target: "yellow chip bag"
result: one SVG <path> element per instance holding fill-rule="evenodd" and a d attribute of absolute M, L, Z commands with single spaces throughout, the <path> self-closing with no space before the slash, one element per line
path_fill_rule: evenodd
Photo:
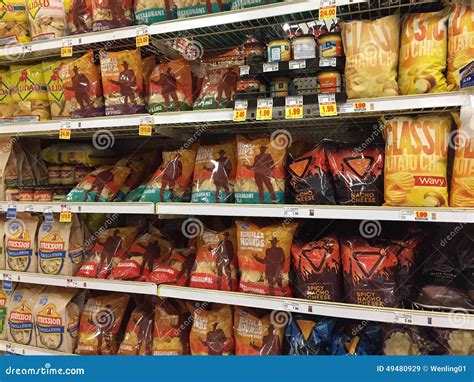
<path fill-rule="evenodd" d="M 451 16 L 450 14 L 448 29 L 448 68 L 447 79 L 449 84 L 454 85 L 459 89 L 460 79 L 459 71 L 469 63 L 474 60 L 474 14 L 473 7 L 459 4 L 455 4 Z"/>
<path fill-rule="evenodd" d="M 398 86 L 396 81 L 398 64 L 400 19 L 399 15 L 395 14 L 375 20 L 352 21 L 342 24 L 342 35 L 346 59 L 345 75 L 346 79 L 346 91 L 349 98 L 365 98 L 387 96 L 395 96 L 399 94 Z"/>
<path fill-rule="evenodd" d="M 11 122 L 13 117 L 14 109 L 14 104 L 11 95 L 10 91 L 11 87 L 11 76 L 9 70 L 0 70 L 0 123 L 4 123 Z"/>
<path fill-rule="evenodd" d="M 68 70 L 67 63 L 72 60 L 58 60 L 60 61 L 48 62 L 42 62 L 43 73 L 47 88 L 47 92 L 50 105 L 51 115 L 53 119 L 55 118 L 70 117 L 72 107 L 70 103 L 68 103 L 66 108 L 65 96 L 62 78 L 66 77 L 64 72 Z"/>
<path fill-rule="evenodd" d="M 0 45 L 4 45 L 11 44 L 28 42 L 30 41 L 26 2 L 22 0 L 2 0 L 0 3 Z"/>
<path fill-rule="evenodd" d="M 447 177 L 447 161 L 448 143 L 452 120 L 449 114 L 442 114 L 437 116 L 433 115 L 384 117 L 383 121 L 385 125 L 384 129 L 386 144 L 385 152 L 384 191 L 386 205 L 401 206 L 415 206 L 432 207 L 447 206 L 448 202 Z"/>
<path fill-rule="evenodd" d="M 447 45 L 447 21 L 448 15 L 446 11 L 412 14 L 407 15 L 403 22 L 401 38 L 398 82 L 401 93 L 405 95 L 410 94 L 419 94 L 441 92 L 445 92 L 449 90 L 444 73 L 446 69 Z"/>

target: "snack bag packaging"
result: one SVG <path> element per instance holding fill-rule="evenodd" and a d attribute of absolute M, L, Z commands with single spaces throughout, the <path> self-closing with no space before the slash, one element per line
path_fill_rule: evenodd
<path fill-rule="evenodd" d="M 403 19 L 400 47 L 399 70 L 398 82 L 401 94 L 418 94 L 444 92 L 449 91 L 444 73 L 446 69 L 447 45 L 447 24 L 448 14 L 446 10 L 441 12 L 410 14 Z"/>
<path fill-rule="evenodd" d="M 97 241 L 94 245 L 89 256 L 84 262 L 77 273 L 76 276 L 80 277 L 105 279 L 109 275 L 113 268 L 123 257 L 134 241 L 138 231 L 138 227 L 124 227 L 122 228 L 110 228 L 100 235 Z"/>
<path fill-rule="evenodd" d="M 276 325 L 273 321 L 273 317 L 269 311 L 237 306 L 234 309 L 234 325 L 235 355 L 280 355 L 281 351 L 284 333 L 284 325 Z"/>
<path fill-rule="evenodd" d="M 328 145 L 327 154 L 329 165 L 334 183 L 335 194 L 337 204 L 346 205 L 369 205 L 378 206 L 383 204 L 383 184 L 384 152 L 377 146 L 369 146 L 362 149 L 352 144 L 344 144 L 335 142 Z"/>
<path fill-rule="evenodd" d="M 415 206 L 434 207 L 447 206 L 448 202 L 447 177 L 447 160 L 449 135 L 451 130 L 452 120 L 449 114 L 441 114 L 434 116 L 429 115 L 385 117 L 383 118 L 385 141 L 384 196 L 387 205 L 398 206 Z"/>
<path fill-rule="evenodd" d="M 28 284 L 20 284 L 13 293 L 9 301 L 8 314 L 8 341 L 18 343 L 23 345 L 36 346 L 36 338 L 33 311 L 41 293 L 45 287 L 40 285 Z"/>
<path fill-rule="evenodd" d="M 76 214 L 73 214 L 71 223 L 60 223 L 57 215 L 53 223 L 44 220 L 39 229 L 38 236 L 38 272 L 44 274 L 55 275 L 74 276 L 80 267 L 84 257 L 84 251 L 83 244 L 84 236 L 80 221 Z"/>
<path fill-rule="evenodd" d="M 235 227 L 221 232 L 212 231 L 206 227 L 198 238 L 196 246 L 196 260 L 191 274 L 190 287 L 228 291 L 237 291 L 238 287 L 237 274 L 237 265 Z"/>
<path fill-rule="evenodd" d="M 138 305 L 131 314 L 126 328 L 124 337 L 119 347 L 117 354 L 120 355 L 152 355 L 152 344 L 153 322 L 153 312 L 141 305 Z"/>
<path fill-rule="evenodd" d="M 142 66 L 140 49 L 111 52 L 103 50 L 99 51 L 101 73 L 105 102 L 105 115 L 139 114 L 147 112 L 143 96 L 143 85 Z"/>
<path fill-rule="evenodd" d="M 432 341 L 429 337 L 431 337 L 425 328 L 421 327 L 396 325 L 388 325 L 384 329 L 382 350 L 384 355 L 398 356 L 403 355 L 429 355 L 434 349 L 434 345 Z"/>
<path fill-rule="evenodd" d="M 187 149 L 172 151 L 164 151 L 162 154 L 162 163 L 156 171 L 148 183 L 144 191 L 140 201 L 145 202 L 180 202 L 189 201 L 191 192 L 191 188 L 192 178 L 197 150 L 196 148 L 189 148 Z"/>
<path fill-rule="evenodd" d="M 92 26 L 94 32 L 124 27 L 133 25 L 133 0 L 92 0 L 92 19 L 93 21 Z"/>
<path fill-rule="evenodd" d="M 12 98 L 15 104 L 15 108 L 14 117 L 16 122 L 21 122 L 40 121 L 50 119 L 50 109 L 47 88 L 43 73 L 42 64 L 24 66 L 14 65 L 10 66 L 11 76 L 11 81 L 12 85 L 11 90 Z"/>
<path fill-rule="evenodd" d="M 99 71 L 94 62 L 94 55 L 93 51 L 89 51 L 77 59 L 68 61 L 64 70 L 59 72 L 63 83 L 65 102 L 65 109 L 70 111 L 70 116 L 75 118 L 103 116 L 105 112 L 102 94 L 102 85 Z"/>
<path fill-rule="evenodd" d="M 186 355 L 190 354 L 189 343 L 189 333 L 191 328 L 189 312 L 181 301 L 172 299 L 159 299 L 155 307 L 154 319 L 153 342 L 153 355 Z"/>
<path fill-rule="evenodd" d="M 294 197 L 295 202 L 299 204 L 307 204 L 330 205 L 335 204 L 334 193 L 334 189 L 331 178 L 324 144 L 320 143 L 315 148 L 310 151 L 305 153 L 287 164 L 287 167 L 290 178 L 289 182 L 290 186 L 290 190 Z"/>
<path fill-rule="evenodd" d="M 448 83 L 454 86 L 458 90 L 460 83 L 460 71 L 473 60 L 474 54 L 474 46 L 471 42 L 474 37 L 474 12 L 473 7 L 457 3 L 453 5 L 452 13 L 449 18 L 448 33 L 448 57 L 447 61 L 448 65 L 447 77 Z"/>
<path fill-rule="evenodd" d="M 16 139 L 9 137 L 0 138 L 0 200 L 6 200 L 5 193 L 6 188 L 10 186 L 14 180 L 15 184 L 17 180 L 16 164 L 15 163 L 14 153 L 12 149 Z"/>
<path fill-rule="evenodd" d="M 5 239 L 5 251 L 7 270 L 15 271 L 36 273 L 38 269 L 37 255 L 36 250 L 36 233 L 38 225 L 38 217 L 25 213 L 17 213 L 16 218 L 7 220 L 4 225 Z"/>
<path fill-rule="evenodd" d="M 244 204 L 249 203 L 284 203 L 285 185 L 285 171 L 284 166 L 286 158 L 286 146 L 278 144 L 278 138 L 274 139 L 265 137 L 249 140 L 240 135 L 237 135 L 237 157 L 238 161 L 235 185 L 235 193 L 236 203 L 240 203 Z"/>
<path fill-rule="evenodd" d="M 34 317 L 36 332 L 36 346 L 56 351 L 60 351 L 72 354 L 76 348 L 79 326 L 80 313 L 83 307 L 85 298 L 85 291 L 78 292 L 76 288 L 67 288 L 48 286 L 39 296 L 37 302 L 34 308 Z"/>
<path fill-rule="evenodd" d="M 237 233 L 237 252 L 240 274 L 239 292 L 281 296 L 291 296 L 291 290 L 289 284 L 289 277 L 291 257 L 291 247 L 294 233 L 297 227 L 297 223 L 277 224 L 264 227 L 260 227 L 254 224 L 243 221 L 236 221 Z"/>
<path fill-rule="evenodd" d="M 135 0 L 134 5 L 135 19 L 135 23 L 140 25 L 144 24 L 149 25 L 157 22 L 175 19 L 177 18 L 177 14 L 175 0 Z"/>
<path fill-rule="evenodd" d="M 462 330 L 439 328 L 433 328 L 435 333 L 436 341 L 441 345 L 444 350 L 443 354 L 448 355 L 474 355 L 474 333 L 470 330 Z"/>
<path fill-rule="evenodd" d="M 229 0 L 198 0 L 191 3 L 184 0 L 175 0 L 177 8 L 177 18 L 183 18 L 197 16 L 221 12 L 229 10 L 230 5 Z"/>
<path fill-rule="evenodd" d="M 164 284 L 183 286 L 189 286 L 190 274 L 195 261 L 195 253 L 193 249 L 183 248 L 173 248 L 172 250 L 160 258 L 155 262 L 153 270 L 149 275 L 147 281 L 156 283 L 157 285 Z"/>
<path fill-rule="evenodd" d="M 22 0 L 4 0 L 0 8 L 1 9 L 0 22 L 0 45 L 5 45 L 28 42 L 31 40 L 29 36 L 28 15 L 26 8 L 26 2 Z"/>
<path fill-rule="evenodd" d="M 188 302 L 188 308 L 193 318 L 193 323 L 189 337 L 190 341 L 190 349 L 191 355 L 234 355 L 233 318 L 232 307 L 228 305 L 224 305 L 205 302 L 197 302 L 193 304 Z"/>
<path fill-rule="evenodd" d="M 119 347 L 119 334 L 127 307 L 129 300 L 129 296 L 124 293 L 110 293 L 110 294 L 93 297 L 88 299 L 81 314 L 78 339 L 76 353 L 80 355 L 115 355 Z"/>
<path fill-rule="evenodd" d="M 5 237 L 5 230 L 4 232 L 6 219 L 4 217 L 0 217 L 0 270 L 5 270 L 6 268 L 6 256 Z"/>
<path fill-rule="evenodd" d="M 215 145 L 200 146 L 197 153 L 194 169 L 193 189 L 191 201 L 195 203 L 232 203 L 234 200 L 234 188 L 237 165 L 236 145 L 232 142 Z"/>
<path fill-rule="evenodd" d="M 342 23 L 342 36 L 346 60 L 345 72 L 346 92 L 349 98 L 367 98 L 398 95 L 399 91 L 397 83 L 397 71 L 399 50 L 400 20 L 399 13 L 374 20 L 356 20 Z"/>
<path fill-rule="evenodd" d="M 379 354 L 381 350 L 382 334 L 382 328 L 380 324 L 375 322 L 359 321 L 353 321 L 345 325 L 336 329 L 331 342 L 330 351 L 331 355 L 347 355 L 351 356 L 366 355 L 375 355 Z"/>
<path fill-rule="evenodd" d="M 94 167 L 112 163 L 116 160 L 114 151 L 110 149 L 106 149 L 102 150 L 93 146 L 94 145 L 79 143 L 62 143 L 58 144 L 54 144 L 43 149 L 40 154 L 41 158 L 45 161 L 51 164 L 67 164 L 82 165 L 88 167 Z"/>
<path fill-rule="evenodd" d="M 131 170 L 129 167 L 121 166 L 101 166 L 96 170 L 85 176 L 81 182 L 66 196 L 66 201 L 104 202 L 108 202 L 113 201 L 130 174 Z"/>
<path fill-rule="evenodd" d="M 149 275 L 153 270 L 155 261 L 168 254 L 172 247 L 172 242 L 166 239 L 158 229 L 151 227 L 147 232 L 139 236 L 128 250 L 123 259 L 113 268 L 109 278 L 126 280 L 147 279 Z"/>
<path fill-rule="evenodd" d="M 179 59 L 165 63 L 161 63 L 155 66 L 149 80 L 149 92 L 148 109 L 150 113 L 174 111 L 183 111 L 192 109 L 192 89 L 191 85 L 192 81 L 189 61 L 183 59 Z"/>
<path fill-rule="evenodd" d="M 147 105 L 148 105 L 149 97 L 149 81 L 153 71 L 156 65 L 156 57 L 154 56 L 150 56 L 146 57 L 142 57 L 141 61 L 142 63 L 143 90 L 144 98 Z"/>
<path fill-rule="evenodd" d="M 11 79 L 11 75 L 9 70 L 0 70 L 0 123 L 9 123 L 13 121 L 13 117 L 14 113 L 15 105 L 11 95 L 11 86 L 12 88 Z"/>
<path fill-rule="evenodd" d="M 67 62 L 70 60 L 62 60 L 51 62 L 47 61 L 42 63 L 43 73 L 47 88 L 52 118 L 61 118 L 70 116 L 71 110 L 66 108 L 66 106 L 71 107 L 71 103 L 66 104 L 63 83 L 64 73 L 60 73 L 67 70 Z"/>
<path fill-rule="evenodd" d="M 31 187 L 35 185 L 35 178 L 32 166 L 30 164 L 24 149 L 23 150 L 22 144 L 16 142 L 13 147 L 13 150 L 15 154 L 17 170 L 18 178 L 18 185 L 21 187 Z"/>
<path fill-rule="evenodd" d="M 231 0 L 231 10 L 243 9 L 252 7 L 257 6 L 276 3 L 280 1 L 281 0 Z"/>
<path fill-rule="evenodd" d="M 397 285 L 397 289 L 396 293 L 403 302 L 405 301 L 410 302 L 413 300 L 413 292 L 416 291 L 417 274 L 416 272 L 418 263 L 419 249 L 425 238 L 423 233 L 415 231 L 416 232 L 410 232 L 404 236 L 403 240 L 392 240 L 392 243 L 399 245 L 400 247 L 398 254 Z"/>
<path fill-rule="evenodd" d="M 7 341 L 8 337 L 8 325 L 9 311 L 12 305 L 11 297 L 13 294 L 14 290 L 3 290 L 3 281 L 0 285 L 1 289 L 0 290 L 0 340 Z"/>
<path fill-rule="evenodd" d="M 342 267 L 339 243 L 338 239 L 334 235 L 330 235 L 306 244 L 301 244 L 295 241 L 291 249 L 295 283 L 293 290 L 296 291 L 296 297 L 312 300 L 331 301 L 341 302 L 343 298 L 342 273 Z"/>
<path fill-rule="evenodd" d="M 91 32 L 92 30 L 92 0 L 70 0 L 67 9 L 67 27 L 69 35 L 73 35 Z"/>
<path fill-rule="evenodd" d="M 28 18 L 30 29 L 30 35 L 33 41 L 43 40 L 47 40 L 65 36 L 66 34 L 66 14 L 64 5 L 64 1 L 60 0 L 36 1 L 37 0 L 26 0 L 26 4 L 28 12 Z"/>
<path fill-rule="evenodd" d="M 31 167 L 31 170 L 34 176 L 35 182 L 35 186 L 48 186 L 48 172 L 47 165 L 40 156 L 41 152 L 41 139 L 37 138 L 24 138 L 19 142 L 21 142 L 21 146 L 25 148 L 24 152 Z"/>

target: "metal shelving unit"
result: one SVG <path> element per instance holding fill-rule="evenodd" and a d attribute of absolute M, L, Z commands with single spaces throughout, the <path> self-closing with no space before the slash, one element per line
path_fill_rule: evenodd
<path fill-rule="evenodd" d="M 103 203 L 83 202 L 0 202 L 0 213 L 13 209 L 19 212 L 52 213 L 59 213 L 63 211 L 68 211 L 74 213 L 84 213 L 137 214 L 155 214 L 155 205 L 152 203 L 146 203 L 136 202 L 132 203 L 128 202 Z"/>

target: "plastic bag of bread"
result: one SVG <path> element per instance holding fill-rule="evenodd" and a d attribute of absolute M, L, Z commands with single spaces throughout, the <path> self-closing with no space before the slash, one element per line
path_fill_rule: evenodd
<path fill-rule="evenodd" d="M 250 203 L 254 204 L 258 203 L 262 204 L 267 203 L 284 203 L 285 185 L 285 170 L 284 166 L 286 159 L 286 145 L 282 145 L 278 143 L 277 138 L 263 137 L 250 140 L 238 134 L 237 139 L 237 157 L 238 161 L 235 185 L 235 193 L 236 203 Z"/>
<path fill-rule="evenodd" d="M 109 275 L 113 268 L 124 256 L 127 250 L 130 248 L 134 241 L 138 232 L 138 227 L 124 227 L 122 228 L 111 228 L 102 233 L 94 245 L 89 256 L 84 262 L 77 273 L 76 276 L 80 277 L 105 279 Z"/>
<path fill-rule="evenodd" d="M 195 261 L 195 253 L 193 249 L 183 248 L 173 248 L 172 250 L 157 260 L 154 265 L 153 270 L 148 277 L 148 281 L 153 282 L 159 285 L 164 284 L 183 286 L 189 286 L 190 274 Z"/>
<path fill-rule="evenodd" d="M 446 69 L 447 45 L 447 24 L 448 14 L 447 9 L 443 11 L 428 13 L 408 14 L 403 20 L 400 47 L 400 54 L 398 82 L 401 94 L 419 94 L 428 93 L 445 92 L 449 90 L 444 73 Z"/>
<path fill-rule="evenodd" d="M 134 280 L 145 280 L 154 269 L 154 263 L 160 259 L 160 257 L 165 256 L 169 253 L 172 247 L 172 242 L 166 239 L 164 235 L 156 228 L 150 227 L 148 231 L 137 238 L 133 244 L 127 251 L 122 260 L 113 268 L 109 278 L 111 279 Z"/>
<path fill-rule="evenodd" d="M 159 299 L 155 306 L 153 338 L 153 355 L 186 355 L 190 354 L 189 343 L 189 333 L 191 329 L 191 319 L 188 311 L 184 303 L 179 300 L 171 299 Z"/>
<path fill-rule="evenodd" d="M 230 4 L 229 0 L 194 0 L 190 2 L 185 0 L 175 0 L 177 8 L 177 18 L 183 18 L 203 15 L 221 12 L 229 10 Z"/>
<path fill-rule="evenodd" d="M 43 221 L 38 232 L 38 272 L 44 274 L 55 275 L 74 276 L 80 267 L 84 257 L 84 250 L 83 246 L 84 238 L 84 232 L 80 221 L 77 215 L 73 213 L 71 222 L 67 223 L 60 223 L 58 215 L 53 222 Z"/>
<path fill-rule="evenodd" d="M 470 330 L 458 330 L 454 329 L 434 328 L 434 332 L 437 341 L 445 351 L 441 352 L 446 355 L 458 355 L 456 356 L 465 355 L 474 355 L 474 332 Z"/>
<path fill-rule="evenodd" d="M 342 301 L 343 296 L 342 275 L 342 267 L 339 242 L 335 235 L 328 235 L 318 240 L 303 244 L 295 241 L 291 247 L 292 259 L 292 268 L 294 272 L 294 284 L 293 289 L 296 297 L 312 300 L 331 301 Z"/>
<path fill-rule="evenodd" d="M 12 98 L 15 104 L 14 117 L 17 122 L 40 121 L 50 119 L 50 109 L 46 83 L 44 77 L 41 63 L 35 65 L 13 65 L 10 67 L 12 87 L 11 90 Z"/>
<path fill-rule="evenodd" d="M 460 70 L 470 63 L 473 59 L 474 55 L 474 46 L 471 42 L 474 37 L 474 12 L 472 2 L 471 6 L 455 3 L 453 6 L 452 12 L 449 18 L 448 31 L 448 42 L 447 77 L 448 83 L 458 89 L 460 84 Z"/>
<path fill-rule="evenodd" d="M 79 325 L 80 313 L 83 307 L 85 298 L 85 291 L 72 288 L 66 288 L 50 286 L 42 291 L 34 308 L 34 318 L 37 338 L 36 345 L 38 347 L 72 354 L 76 347 Z"/>
<path fill-rule="evenodd" d="M 12 271 L 29 272 L 36 273 L 38 270 L 38 263 L 36 251 L 37 246 L 36 239 L 36 233 L 39 220 L 37 216 L 33 216 L 28 213 L 17 213 L 16 218 L 7 220 L 4 225 L 5 239 L 5 252 L 7 269 Z"/>
<path fill-rule="evenodd" d="M 235 355 L 280 355 L 281 351 L 284 334 L 284 325 L 276 323 L 271 312 L 267 310 L 255 309 L 237 306 L 234 309 L 234 325 Z"/>
<path fill-rule="evenodd" d="M 232 306 L 205 302 L 188 303 L 188 308 L 192 316 L 193 322 L 189 338 L 190 344 L 190 350 L 192 355 L 230 355 L 234 354 L 233 317 Z"/>
<path fill-rule="evenodd" d="M 78 339 L 76 353 L 80 355 L 115 355 L 119 347 L 119 337 L 120 331 L 130 297 L 124 293 L 112 293 L 110 294 L 92 297 L 88 299 L 81 314 Z"/>
<path fill-rule="evenodd" d="M 177 14 L 175 0 L 135 0 L 134 4 L 134 8 L 135 20 L 136 24 L 145 24 L 149 25 L 157 22 L 175 19 L 177 18 Z"/>
<path fill-rule="evenodd" d="M 346 91 L 349 98 L 367 98 L 398 95 L 399 91 L 397 83 L 397 71 L 399 52 L 400 18 L 399 13 L 374 20 L 356 20 L 342 23 L 342 35 L 346 62 L 345 71 Z"/>
<path fill-rule="evenodd" d="M 199 146 L 197 153 L 194 170 L 193 181 L 192 202 L 201 203 L 232 203 L 234 200 L 234 187 L 237 164 L 237 155 L 235 142 L 231 142 L 214 145 Z"/>
<path fill-rule="evenodd" d="M 92 31 L 92 0 L 70 0 L 67 9 L 66 8 L 67 14 L 66 18 L 67 20 L 67 26 L 68 34 L 73 35 L 78 34 L 87 33 Z"/>
<path fill-rule="evenodd" d="M 191 274 L 190 287 L 229 291 L 237 291 L 238 287 L 237 272 L 237 260 L 236 251 L 237 249 L 235 227 L 219 232 L 205 228 L 197 240 L 196 247 L 196 259 Z"/>
<path fill-rule="evenodd" d="M 144 191 L 140 201 L 145 202 L 182 202 L 190 200 L 191 192 L 192 177 L 196 158 L 197 149 L 195 147 L 174 151 L 164 151 L 162 154 L 162 163 L 156 171 L 148 183 Z"/>
<path fill-rule="evenodd" d="M 89 51 L 77 59 L 69 61 L 63 71 L 59 72 L 62 80 L 65 98 L 65 109 L 70 111 L 70 116 L 75 118 L 103 116 L 105 112 L 102 90 L 102 85 L 99 70 L 94 63 L 94 55 L 93 51 Z"/>
<path fill-rule="evenodd" d="M 0 123 L 9 123 L 13 121 L 13 118 L 15 106 L 11 93 L 12 84 L 11 83 L 11 74 L 9 70 L 0 70 Z"/>
<path fill-rule="evenodd" d="M 8 326 L 8 341 L 18 343 L 23 345 L 36 346 L 36 332 L 33 314 L 33 310 L 39 299 L 41 293 L 45 287 L 41 285 L 29 284 L 25 284 L 21 283 L 16 287 L 9 300 L 8 318 L 7 322 Z"/>
<path fill-rule="evenodd" d="M 408 326 L 388 325 L 384 332 L 384 337 L 382 346 L 384 355 L 398 356 L 401 355 L 427 355 L 431 353 L 435 350 L 436 346 L 431 339 L 429 334 L 426 329 L 422 327 Z"/>
<path fill-rule="evenodd" d="M 385 151 L 384 186 L 385 204 L 395 206 L 413 206 L 436 207 L 447 206 L 448 202 L 447 177 L 447 159 L 449 135 L 451 130 L 452 120 L 449 114 L 445 113 L 434 116 L 430 115 L 383 117 L 384 131 L 386 144 Z"/>
<path fill-rule="evenodd" d="M 155 66 L 149 80 L 149 87 L 150 91 L 148 103 L 148 108 L 151 113 L 174 111 L 183 111 L 192 109 L 192 84 L 191 71 L 189 61 L 184 59 L 180 59 L 162 63 Z"/>
<path fill-rule="evenodd" d="M 101 166 L 96 170 L 85 176 L 81 182 L 66 196 L 66 201 L 104 202 L 113 201 L 130 174 L 132 170 L 128 167 L 122 166 Z"/>
<path fill-rule="evenodd" d="M 93 145 L 80 143 L 59 143 L 47 147 L 41 151 L 41 158 L 45 161 L 51 164 L 65 164 L 82 165 L 88 167 L 94 167 L 114 163 L 115 161 L 115 153 L 109 149 L 102 150 L 94 147 Z"/>
<path fill-rule="evenodd" d="M 61 60 L 57 61 L 47 61 L 42 63 L 43 73 L 47 88 L 52 119 L 57 118 L 69 117 L 71 113 L 71 109 L 66 109 L 66 104 L 62 78 L 64 78 L 64 73 L 60 73 L 67 69 L 67 62 L 71 60 Z M 71 103 L 67 103 L 67 107 L 71 107 Z"/>
<path fill-rule="evenodd" d="M 66 12 L 64 6 L 64 1 L 60 0 L 37 1 L 35 0 L 26 0 L 26 2 L 28 13 L 28 18 L 30 30 L 30 35 L 33 41 L 52 39 L 65 36 L 66 34 Z"/>
<path fill-rule="evenodd" d="M 133 0 L 92 0 L 92 9 L 93 31 L 100 31 L 124 27 L 133 25 Z"/>
<path fill-rule="evenodd" d="M 152 355 L 153 313 L 148 301 L 145 301 L 137 306 L 131 314 L 127 324 L 124 336 L 117 353 L 119 355 Z"/>
<path fill-rule="evenodd" d="M 134 114 L 146 113 L 146 108 L 143 95 L 143 87 L 142 66 L 140 49 L 135 49 L 116 52 L 110 52 L 103 50 L 99 51 L 102 85 L 105 101 L 105 115 L 111 115 Z"/>
<path fill-rule="evenodd" d="M 6 8 L 0 15 L 0 45 L 4 45 L 29 42 L 31 40 L 29 36 L 28 13 L 26 7 L 26 2 L 22 0 L 4 0 L 1 5 Z"/>
<path fill-rule="evenodd" d="M 255 224 L 243 221 L 236 221 L 237 233 L 237 252 L 240 275 L 239 291 L 249 293 L 282 296 L 291 296 L 291 290 L 289 284 L 289 277 L 291 258 L 291 247 L 293 240 L 293 236 L 298 224 L 296 223 L 288 222 L 261 227 Z"/>

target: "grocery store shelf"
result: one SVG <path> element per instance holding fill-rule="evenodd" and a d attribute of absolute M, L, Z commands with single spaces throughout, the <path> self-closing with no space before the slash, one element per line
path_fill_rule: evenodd
<path fill-rule="evenodd" d="M 0 351 L 4 351 L 8 353 L 19 355 L 23 355 L 28 356 L 26 355 L 36 356 L 34 355 L 43 356 L 51 355 L 55 356 L 60 355 L 66 356 L 65 355 L 69 356 L 74 354 L 70 354 L 51 350 L 38 347 L 29 346 L 7 341 L 0 341 Z"/>
<path fill-rule="evenodd" d="M 305 300 L 301 299 L 266 296 L 233 292 L 226 292 L 175 286 L 159 285 L 158 292 L 159 297 L 166 297 L 244 306 L 287 312 L 311 314 L 324 316 L 392 323 L 397 323 L 411 325 L 474 330 L 474 315 L 456 312 L 447 313 L 409 310 L 405 309 L 385 308 L 339 303 Z"/>
<path fill-rule="evenodd" d="M 150 295 L 157 295 L 157 287 L 155 283 L 126 281 L 116 280 L 106 280 L 86 278 L 68 276 L 50 275 L 38 274 L 34 273 L 18 272 L 3 270 L 5 271 L 0 271 L 1 280 L 5 280 L 15 282 L 64 287 L 86 289 L 109 291 Z"/>
<path fill-rule="evenodd" d="M 147 203 L 135 202 L 131 203 L 125 202 L 96 203 L 92 202 L 0 202 L 0 212 L 6 212 L 10 209 L 14 209 L 19 212 L 55 213 L 59 213 L 62 211 L 69 211 L 73 213 L 91 213 L 144 214 L 154 214 L 155 208 L 154 203 Z"/>
<path fill-rule="evenodd" d="M 308 205 L 284 205 L 230 204 L 166 203 L 158 203 L 156 213 L 163 216 L 168 215 L 220 216 L 253 217 L 294 218 L 365 220 L 399 221 L 457 222 L 462 223 L 474 223 L 474 209 L 450 208 L 395 207 L 357 206 L 344 206 L 336 205 L 330 206 Z"/>

